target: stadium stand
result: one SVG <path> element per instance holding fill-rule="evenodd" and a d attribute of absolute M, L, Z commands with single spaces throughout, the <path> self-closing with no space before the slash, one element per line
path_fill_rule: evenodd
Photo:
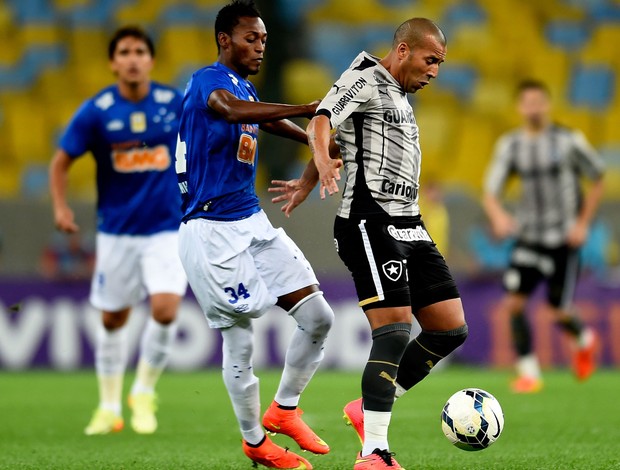
<path fill-rule="evenodd" d="M 620 40 L 620 3 L 610 0 L 380 0 L 277 0 L 279 13 L 303 45 L 281 69 L 284 99 L 293 102 L 305 102 L 322 97 L 333 81 L 362 49 L 381 56 L 389 47 L 394 26 L 409 16 L 434 17 L 448 35 L 448 58 L 435 85 L 412 98 L 417 117 L 424 130 L 422 141 L 426 167 L 443 182 L 455 184 L 474 194 L 480 190 L 481 178 L 496 135 L 514 124 L 513 91 L 516 83 L 527 76 L 545 80 L 551 86 L 559 121 L 582 129 L 608 159 L 611 181 L 620 181 L 620 118 L 618 93 L 620 58 L 616 50 Z M 155 78 L 183 88 L 192 70 L 216 59 L 211 27 L 216 13 L 224 1 L 212 0 L 167 1 L 163 0 L 7 0 L 0 5 L 0 144 L 4 150 L 0 175 L 0 197 L 39 197 L 46 192 L 46 179 L 41 176 L 54 148 L 57 136 L 81 101 L 108 83 L 106 48 L 108 34 L 118 25 L 132 23 L 143 25 L 154 35 L 158 54 Z M 77 197 L 92 197 L 92 164 L 82 162 L 72 177 L 72 194 Z M 620 185 L 609 185 L 606 197 L 620 199 Z M 299 159 L 307 159 L 308 153 L 300 151 Z"/>

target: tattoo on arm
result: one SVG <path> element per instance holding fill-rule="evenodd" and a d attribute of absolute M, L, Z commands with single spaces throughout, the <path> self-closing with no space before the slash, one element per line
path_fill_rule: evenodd
<path fill-rule="evenodd" d="M 310 132 L 309 132 L 307 136 L 308 142 L 309 147 L 313 155 L 314 153 L 315 155 L 315 146 L 314 144 L 316 140 L 316 135 L 313 130 Z"/>

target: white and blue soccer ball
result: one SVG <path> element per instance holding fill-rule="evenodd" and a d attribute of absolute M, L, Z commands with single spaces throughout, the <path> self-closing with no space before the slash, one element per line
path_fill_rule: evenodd
<path fill-rule="evenodd" d="M 444 406 L 441 415 L 442 430 L 449 441 L 458 448 L 468 451 L 478 451 L 486 448 L 493 444 L 499 437 L 504 427 L 504 415 L 499 402 L 493 395 L 486 391 L 475 388 L 467 388 L 457 392 L 450 397 Z"/>

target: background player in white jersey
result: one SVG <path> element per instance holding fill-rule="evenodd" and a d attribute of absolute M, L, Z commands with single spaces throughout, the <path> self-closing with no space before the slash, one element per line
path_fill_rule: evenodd
<path fill-rule="evenodd" d="M 354 465 L 355 469 L 401 468 L 390 451 L 387 436 L 393 402 L 427 375 L 435 364 L 464 342 L 467 332 L 463 309 L 455 283 L 444 260 L 427 232 L 419 214 L 418 199 L 420 164 L 419 132 L 407 95 L 421 89 L 437 76 L 447 50 L 445 37 L 437 25 L 427 19 L 415 18 L 405 22 L 396 30 L 391 51 L 382 60 L 363 51 L 341 76 L 321 103 L 307 130 L 309 142 L 319 174 L 321 198 L 336 193 L 341 162 L 329 158 L 330 129 L 335 127 L 346 174 L 346 181 L 334 231 L 338 254 L 352 273 L 360 303 L 372 328 L 373 345 L 362 378 L 362 398 L 345 405 L 345 418 L 354 426 L 363 445 Z M 287 214 L 303 200 L 316 181 L 309 172 L 296 182 L 275 182 L 284 193 L 273 201 L 288 200 L 283 209 Z M 413 314 L 423 330 L 414 340 L 409 341 Z"/>
<path fill-rule="evenodd" d="M 571 306 L 579 268 L 579 248 L 585 241 L 603 191 L 603 162 L 581 133 L 552 123 L 550 117 L 551 103 L 548 88 L 541 82 L 529 80 L 519 84 L 517 96 L 518 110 L 523 120 L 523 126 L 502 136 L 498 141 L 486 178 L 483 205 L 491 223 L 492 230 L 498 238 L 517 236 L 517 242 L 512 254 L 510 266 L 504 277 L 505 297 L 502 305 L 510 314 L 514 348 L 517 354 L 517 378 L 510 384 L 516 393 L 537 392 L 542 386 L 539 363 L 532 348 L 530 328 L 524 313 L 528 298 L 541 281 L 546 281 L 548 289 L 547 301 L 557 317 L 558 325 L 575 340 L 574 370 L 578 379 L 585 380 L 595 369 L 594 351 L 596 342 L 594 331 L 584 326 Z M 519 177 L 522 189 L 516 218 L 504 209 L 500 200 L 501 192 L 509 176 Z M 594 181 L 584 198 L 580 186 L 582 174 Z"/>
<path fill-rule="evenodd" d="M 297 406 L 301 395 L 323 358 L 323 346 L 333 321 L 333 313 L 320 291 L 313 271 L 301 252 L 282 229 L 275 229 L 260 208 L 255 189 L 256 167 L 258 160 L 257 136 L 260 129 L 307 144 L 306 132 L 285 118 L 313 115 L 317 104 L 295 106 L 259 102 L 255 88 L 247 77 L 258 73 L 263 59 L 267 37 L 266 27 L 252 1 L 235 1 L 219 10 L 215 24 L 215 35 L 219 53 L 217 62 L 194 72 L 186 88 L 176 153 L 176 165 L 184 209 L 183 222 L 180 228 L 180 255 L 190 283 L 211 327 L 219 329 L 223 338 L 223 377 L 243 437 L 242 450 L 253 461 L 272 468 L 313 468 L 307 460 L 275 444 L 265 435 L 260 418 L 259 381 L 253 372 L 252 359 L 253 345 L 252 322 L 276 304 L 283 309 L 298 323 L 287 350 L 284 369 L 275 398 L 262 418 L 262 424 L 267 430 L 288 435 L 303 449 L 319 454 L 326 454 L 330 448 L 302 420 Z"/>
<path fill-rule="evenodd" d="M 149 295 L 152 313 L 142 334 L 137 372 L 129 397 L 132 414 L 131 425 L 136 432 L 148 435 L 157 429 L 155 385 L 169 358 L 171 346 L 176 336 L 176 311 L 188 285 L 176 250 L 180 202 L 171 155 L 175 145 L 182 97 L 175 89 L 149 80 L 154 61 L 154 47 L 146 32 L 136 27 L 123 27 L 111 37 L 108 52 L 111 69 L 117 78 L 116 84 L 106 88 L 83 104 L 71 121 L 50 164 L 50 183 L 55 223 L 59 230 L 72 234 L 79 229 L 66 199 L 67 178 L 70 167 L 77 158 L 90 150 L 97 164 L 98 215 L 96 264 L 91 287 L 90 302 L 101 310 L 103 327 L 98 334 L 95 355 L 99 392 L 99 405 L 84 432 L 89 435 L 121 431 L 124 424 L 121 411 L 122 387 L 128 352 L 125 326 L 132 307 Z"/>

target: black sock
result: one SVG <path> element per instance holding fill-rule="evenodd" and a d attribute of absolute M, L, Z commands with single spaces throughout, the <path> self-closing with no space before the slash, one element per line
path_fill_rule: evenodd
<path fill-rule="evenodd" d="M 267 436 L 265 435 L 261 440 L 260 442 L 256 444 L 252 444 L 246 441 L 246 445 L 249 447 L 253 448 L 257 448 L 261 446 L 265 441 Z"/>
<path fill-rule="evenodd" d="M 584 328 L 583 324 L 581 320 L 575 316 L 569 316 L 561 318 L 557 321 L 557 325 L 562 329 L 568 333 L 576 337 L 580 335 Z"/>
<path fill-rule="evenodd" d="M 294 410 L 298 407 L 296 406 L 286 406 L 278 404 L 277 403 L 277 407 L 280 409 L 287 410 Z"/>
<path fill-rule="evenodd" d="M 411 325 L 406 323 L 397 323 L 378 328 L 373 331 L 373 343 L 369 358 L 362 376 L 362 392 L 364 409 L 374 411 L 387 412 L 391 411 L 394 400 L 395 387 L 394 383 L 398 370 L 398 365 L 409 340 Z"/>
<path fill-rule="evenodd" d="M 529 324 L 524 313 L 520 311 L 520 313 L 511 315 L 511 326 L 513 346 L 518 356 L 526 356 L 532 352 L 531 337 Z"/>
<path fill-rule="evenodd" d="M 467 324 L 453 330 L 438 332 L 423 331 L 412 341 L 408 345 L 401 361 L 396 382 L 407 391 L 425 378 L 433 367 L 443 358 L 453 351 L 464 342 L 467 336 Z"/>

